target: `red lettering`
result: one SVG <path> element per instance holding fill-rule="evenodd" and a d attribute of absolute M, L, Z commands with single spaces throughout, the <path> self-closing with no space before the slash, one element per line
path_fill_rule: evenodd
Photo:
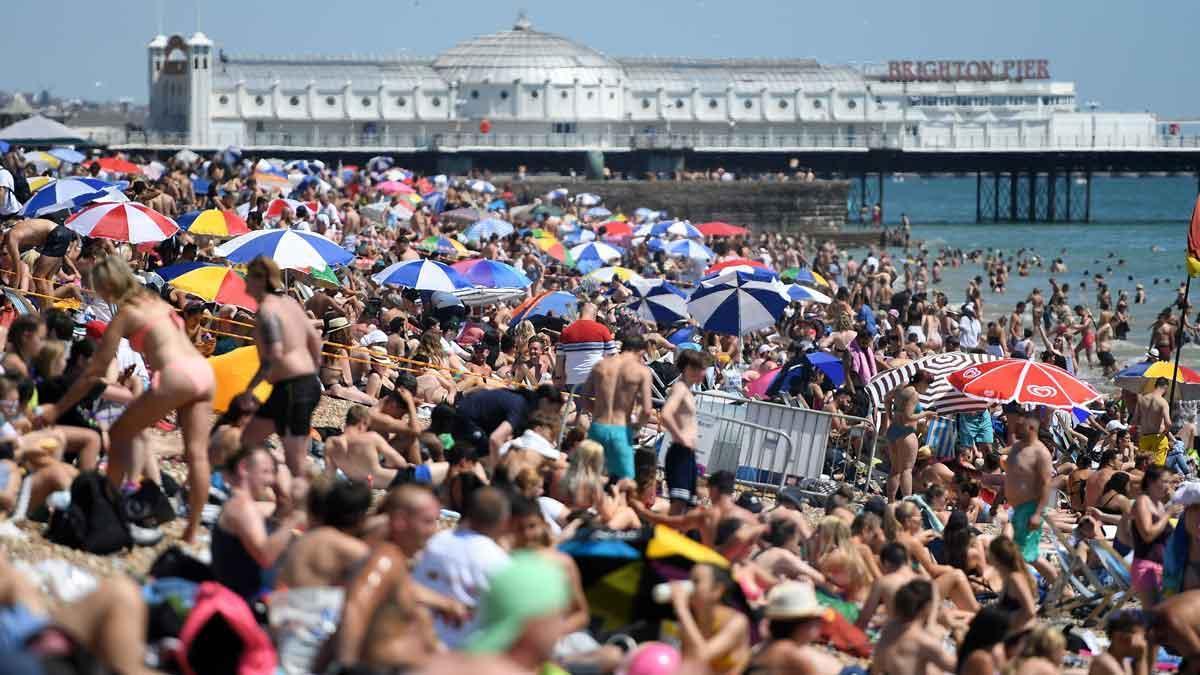
<path fill-rule="evenodd" d="M 966 77 L 969 79 L 978 79 L 979 71 L 979 62 L 975 61 L 966 62 L 965 71 Z"/>
<path fill-rule="evenodd" d="M 946 61 L 939 61 L 938 64 L 937 79 L 943 81 L 950 81 L 950 64 Z"/>
<path fill-rule="evenodd" d="M 898 80 L 902 79 L 902 72 L 901 63 L 896 61 L 892 61 L 888 63 L 888 79 L 894 80 Z"/>
<path fill-rule="evenodd" d="M 1036 62 L 1033 60 L 1024 60 L 1022 66 L 1022 79 L 1034 79 L 1036 71 Z"/>
<path fill-rule="evenodd" d="M 954 79 L 957 80 L 962 79 L 965 62 L 961 61 L 954 61 L 952 63 L 954 74 Z"/>
<path fill-rule="evenodd" d="M 1003 73 L 1004 78 L 1009 80 L 1016 79 L 1018 74 L 1017 69 L 1019 66 L 1019 62 L 1012 60 L 1005 60 L 1003 63 Z"/>
<path fill-rule="evenodd" d="M 1047 80 L 1051 78 L 1048 69 L 1048 60 L 1037 60 L 1037 79 Z"/>
<path fill-rule="evenodd" d="M 983 80 L 994 80 L 994 62 L 990 61 L 981 61 L 979 64 L 979 72 L 978 79 Z"/>
<path fill-rule="evenodd" d="M 930 81 L 936 79 L 937 66 L 937 62 L 933 61 L 927 61 L 922 63 L 922 71 L 921 69 L 922 80 Z"/>
<path fill-rule="evenodd" d="M 913 69 L 913 62 L 909 61 L 904 61 L 902 64 L 903 68 L 904 78 L 907 81 L 912 81 L 916 79 L 916 75 Z"/>

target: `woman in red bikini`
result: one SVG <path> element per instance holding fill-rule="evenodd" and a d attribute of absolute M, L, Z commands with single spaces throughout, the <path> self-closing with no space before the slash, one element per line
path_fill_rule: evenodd
<path fill-rule="evenodd" d="M 106 371 L 116 354 L 121 338 L 128 338 L 131 347 L 142 354 L 153 374 L 151 388 L 131 402 L 109 431 L 111 447 L 108 460 L 107 473 L 111 486 L 121 488 L 131 464 L 135 436 L 174 410 L 183 436 L 184 453 L 189 472 L 189 519 L 183 537 L 186 542 L 194 542 L 199 528 L 201 512 L 206 502 L 210 477 L 207 449 L 215 384 L 213 371 L 206 360 L 196 349 L 184 330 L 184 321 L 172 307 L 148 291 L 140 284 L 123 258 L 111 254 L 97 263 L 91 271 L 91 284 L 96 293 L 118 308 L 86 373 L 64 395 L 56 405 L 43 407 L 42 418 L 53 423 L 60 411 L 70 409 Z"/>

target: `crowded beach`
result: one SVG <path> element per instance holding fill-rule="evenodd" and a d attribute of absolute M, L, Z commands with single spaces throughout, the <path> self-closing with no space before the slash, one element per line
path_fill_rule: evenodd
<path fill-rule="evenodd" d="M 0 345 L 0 673 L 624 673 L 630 675 L 772 673 L 1200 673 L 1200 489 L 1195 421 L 1200 390 L 1186 293 L 1167 299 L 1153 326 L 1132 326 L 1129 296 L 1096 278 L 1090 292 L 1060 281 L 1067 270 L 1044 252 L 930 250 L 897 227 L 871 248 L 849 251 L 818 235 L 724 222 L 690 222 L 688 216 L 521 177 L 418 175 L 382 155 L 356 165 L 185 151 L 163 158 L 7 148 L 0 163 Z M 1045 285 L 1011 308 L 990 301 L 1012 275 L 1046 275 Z M 980 270 L 965 288 L 945 288 L 941 276 L 950 267 Z M 1115 343 L 1137 344 L 1143 356 L 1123 364 L 1112 355 Z M 815 180 L 803 171 L 773 180 Z"/>

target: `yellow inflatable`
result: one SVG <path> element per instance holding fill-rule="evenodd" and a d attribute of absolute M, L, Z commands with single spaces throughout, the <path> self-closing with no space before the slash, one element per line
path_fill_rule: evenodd
<path fill-rule="evenodd" d="M 243 392 L 259 368 L 259 361 L 256 346 L 245 346 L 208 360 L 214 372 L 216 387 L 213 400 L 214 411 L 221 413 L 225 412 L 233 398 Z M 271 385 L 263 381 L 255 389 L 253 393 L 257 400 L 264 402 L 271 392 Z"/>

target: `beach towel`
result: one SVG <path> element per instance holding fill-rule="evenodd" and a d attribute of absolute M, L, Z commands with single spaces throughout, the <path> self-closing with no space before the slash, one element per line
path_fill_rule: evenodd
<path fill-rule="evenodd" d="M 1187 567 L 1189 555 L 1189 538 L 1186 527 L 1175 527 L 1168 540 L 1164 555 L 1163 568 L 1163 590 L 1165 595 L 1172 595 L 1180 592 Z"/>
<path fill-rule="evenodd" d="M 939 462 L 955 458 L 956 426 L 952 418 L 938 417 L 929 422 L 927 427 L 925 443 L 933 450 L 934 456 Z"/>
<path fill-rule="evenodd" d="M 924 527 L 931 530 L 939 536 L 943 533 L 944 525 L 921 495 L 915 494 L 905 498 L 905 500 L 917 505 L 921 512 Z"/>

